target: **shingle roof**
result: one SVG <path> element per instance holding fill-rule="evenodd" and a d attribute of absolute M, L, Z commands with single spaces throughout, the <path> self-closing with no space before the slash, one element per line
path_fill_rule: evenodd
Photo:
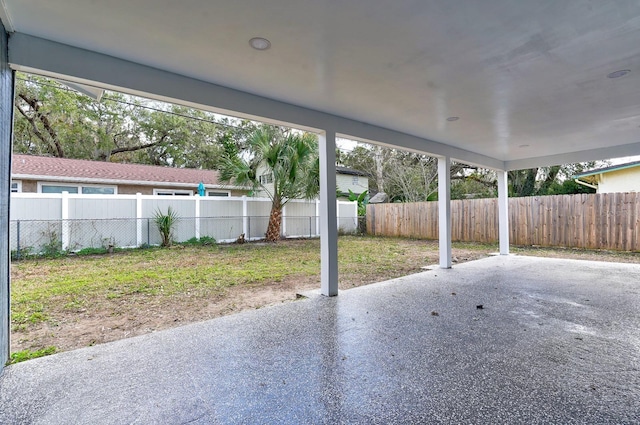
<path fill-rule="evenodd" d="M 12 158 L 12 174 L 23 176 L 33 176 L 42 179 L 48 177 L 62 177 L 80 181 L 85 179 L 111 181 L 136 182 L 158 182 L 198 184 L 202 182 L 206 185 L 220 185 L 217 171 L 130 164 L 71 159 L 14 154 Z"/>
<path fill-rule="evenodd" d="M 368 177 L 370 175 L 366 173 L 365 172 L 341 166 L 336 166 L 336 170 L 338 174 L 362 176 Z"/>

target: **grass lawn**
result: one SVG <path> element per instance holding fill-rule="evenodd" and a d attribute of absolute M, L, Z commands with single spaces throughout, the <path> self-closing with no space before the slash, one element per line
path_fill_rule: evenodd
<path fill-rule="evenodd" d="M 119 339 L 284 301 L 294 300 L 298 292 L 319 288 L 319 240 L 283 240 L 276 244 L 258 244 L 207 246 L 178 246 L 167 249 L 156 248 L 118 252 L 107 255 L 26 260 L 12 263 L 12 348 L 14 362 L 52 353 Z M 340 288 L 345 289 L 421 271 L 422 266 L 435 264 L 438 260 L 438 241 L 422 241 L 386 238 L 344 236 L 339 239 L 339 270 Z M 497 246 L 468 243 L 456 243 L 452 255 L 460 262 L 481 258 L 497 250 Z M 597 256 L 589 259 L 608 259 L 605 254 L 571 250 L 532 250 L 533 254 L 552 256 Z M 611 261 L 640 261 L 637 254 L 612 254 Z M 521 249 L 520 254 L 531 252 Z"/>

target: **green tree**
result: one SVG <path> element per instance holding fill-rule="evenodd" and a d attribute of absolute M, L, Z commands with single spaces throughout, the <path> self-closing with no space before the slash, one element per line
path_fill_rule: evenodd
<path fill-rule="evenodd" d="M 130 162 L 177 167 L 198 168 L 214 168 L 222 150 L 219 139 L 230 133 L 238 140 L 244 139 L 234 133 L 245 134 L 255 125 L 248 121 L 235 120 L 230 118 L 218 119 L 211 113 L 178 105 L 169 104 L 107 91 L 99 102 L 67 87 L 58 81 L 18 72 L 16 83 L 14 149 L 17 153 L 120 162 Z"/>
<path fill-rule="evenodd" d="M 588 169 L 601 167 L 609 165 L 609 161 L 590 161 L 592 162 L 577 163 L 510 171 L 508 172 L 509 184 L 509 195 L 513 197 L 534 196 L 540 196 L 558 194 L 591 193 L 586 187 L 571 183 L 567 183 L 567 181 L 572 181 L 574 175 Z"/>
<path fill-rule="evenodd" d="M 98 101 L 68 88 L 58 81 L 36 76 L 18 73 L 16 85 L 14 147 L 16 152 L 32 154 L 84 159 L 107 160 L 114 154 L 144 149 L 158 143 L 145 141 L 140 130 L 140 122 L 149 115 L 139 108 L 142 102 L 138 99 L 115 93 Z"/>
<path fill-rule="evenodd" d="M 386 147 L 367 145 L 362 144 L 357 146 L 349 152 L 340 155 L 341 164 L 359 170 L 363 170 L 368 173 L 370 191 L 374 193 L 385 192 L 391 202 L 417 202 L 437 199 L 437 159 L 429 156 Z M 452 178 L 459 179 L 464 178 L 464 171 L 472 167 L 459 163 L 453 163 L 451 167 Z"/>
<path fill-rule="evenodd" d="M 300 198 L 311 199 L 319 194 L 319 167 L 317 137 L 314 135 L 268 125 L 260 125 L 252 134 L 240 150 L 234 143 L 225 143 L 225 152 L 220 168 L 220 176 L 222 181 L 264 191 L 271 200 L 272 204 L 266 236 L 266 240 L 274 242 L 280 239 L 283 206 L 291 199 Z"/>

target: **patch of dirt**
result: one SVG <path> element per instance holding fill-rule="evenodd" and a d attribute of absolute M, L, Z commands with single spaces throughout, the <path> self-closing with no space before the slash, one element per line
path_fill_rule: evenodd
<path fill-rule="evenodd" d="M 181 294 L 167 297 L 139 294 L 113 300 L 93 301 L 90 309 L 80 308 L 74 310 L 62 309 L 51 314 L 47 321 L 21 329 L 13 330 L 11 344 L 12 352 L 28 349 L 33 350 L 55 345 L 58 351 L 65 351 L 135 336 L 257 308 L 296 300 L 296 294 L 319 288 L 319 277 L 291 277 L 275 282 L 234 286 L 226 289 L 221 293 L 211 294 L 205 297 L 195 294 Z M 438 242 L 432 241 L 404 240 L 402 244 L 402 259 L 393 268 L 377 270 L 373 267 L 349 273 L 341 273 L 339 288 L 343 290 L 422 271 L 423 266 L 438 264 Z M 568 249 L 529 248 L 513 248 L 512 252 L 519 255 L 531 255 L 601 261 L 631 262 L 640 263 L 640 253 L 599 252 Z M 488 246 L 474 249 L 453 248 L 454 264 L 483 258 L 495 251 L 495 247 Z"/>

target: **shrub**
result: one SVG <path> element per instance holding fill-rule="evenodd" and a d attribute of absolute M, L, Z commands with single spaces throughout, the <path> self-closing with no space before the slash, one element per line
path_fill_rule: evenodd
<path fill-rule="evenodd" d="M 160 233 L 162 241 L 160 246 L 167 247 L 172 246 L 173 238 L 173 231 L 177 222 L 179 221 L 179 217 L 177 213 L 169 206 L 165 215 L 158 209 L 155 213 L 153 217 L 155 223 Z"/>
<path fill-rule="evenodd" d="M 217 242 L 215 238 L 207 236 L 203 236 L 199 238 L 194 237 L 186 241 L 181 243 L 183 245 L 206 246 L 213 246 L 217 244 Z"/>

